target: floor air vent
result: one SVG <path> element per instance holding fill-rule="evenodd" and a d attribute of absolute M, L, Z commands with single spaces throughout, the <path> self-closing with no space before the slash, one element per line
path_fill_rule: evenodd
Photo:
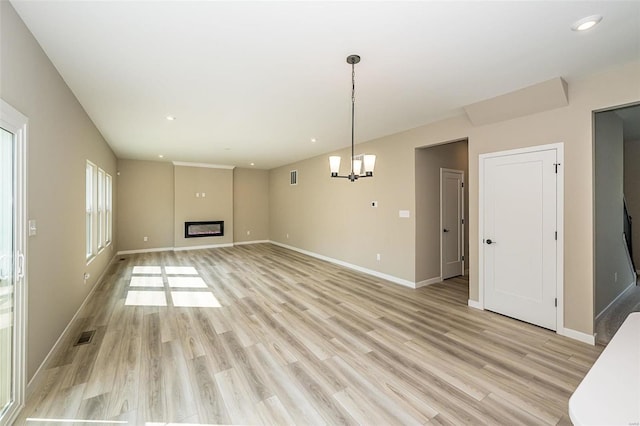
<path fill-rule="evenodd" d="M 94 336 L 96 330 L 89 330 L 91 331 L 86 331 L 82 332 L 74 345 L 75 346 L 92 343 L 91 342 Z"/>

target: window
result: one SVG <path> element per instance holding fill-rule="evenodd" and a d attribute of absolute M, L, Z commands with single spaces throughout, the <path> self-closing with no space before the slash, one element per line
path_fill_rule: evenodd
<path fill-rule="evenodd" d="M 105 174 L 102 169 L 98 169 L 97 192 L 97 236 L 98 250 L 102 249 L 105 245 Z"/>
<path fill-rule="evenodd" d="M 106 194 L 105 203 L 106 241 L 106 245 L 110 244 L 112 240 L 112 179 L 109 174 L 105 174 L 105 196 Z"/>
<path fill-rule="evenodd" d="M 103 170 L 87 160 L 86 173 L 86 255 L 87 259 L 91 259 L 102 249 L 110 244 L 112 239 L 112 177 Z"/>
<path fill-rule="evenodd" d="M 94 193 L 94 178 L 93 178 L 96 168 L 94 164 L 87 162 L 86 169 L 86 258 L 88 259 L 92 257 L 94 253 L 93 248 L 93 229 Z"/>

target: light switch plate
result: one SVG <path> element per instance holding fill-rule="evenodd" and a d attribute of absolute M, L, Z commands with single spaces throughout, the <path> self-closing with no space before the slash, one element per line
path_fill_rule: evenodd
<path fill-rule="evenodd" d="M 28 222 L 29 236 L 35 236 L 37 233 L 37 225 L 36 220 L 29 220 Z"/>
<path fill-rule="evenodd" d="M 410 216 L 410 211 L 408 210 L 399 210 L 399 217 L 402 218 L 409 218 Z"/>

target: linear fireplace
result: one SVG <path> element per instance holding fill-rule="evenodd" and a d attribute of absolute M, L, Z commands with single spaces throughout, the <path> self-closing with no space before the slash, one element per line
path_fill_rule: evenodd
<path fill-rule="evenodd" d="M 224 236 L 224 221 L 198 221 L 196 222 L 185 222 L 185 238 L 207 237 L 218 236 Z"/>

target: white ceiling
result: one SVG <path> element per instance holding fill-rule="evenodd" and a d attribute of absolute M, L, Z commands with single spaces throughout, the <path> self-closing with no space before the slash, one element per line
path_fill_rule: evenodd
<path fill-rule="evenodd" d="M 348 54 L 359 54 L 363 59 L 356 67 L 356 143 L 412 128 L 462 112 L 462 106 L 559 76 L 568 80 L 640 58 L 640 1 L 447 2 L 349 2 L 291 1 L 287 2 L 87 1 L 11 1 L 15 8 L 119 158 L 158 160 L 159 153 L 167 160 L 215 163 L 267 169 L 350 145 L 350 100 L 351 70 L 345 59 Z M 604 17 L 600 25 L 583 34 L 569 29 L 576 20 L 597 13 Z M 164 119 L 168 114 L 178 117 L 174 122 Z"/>

